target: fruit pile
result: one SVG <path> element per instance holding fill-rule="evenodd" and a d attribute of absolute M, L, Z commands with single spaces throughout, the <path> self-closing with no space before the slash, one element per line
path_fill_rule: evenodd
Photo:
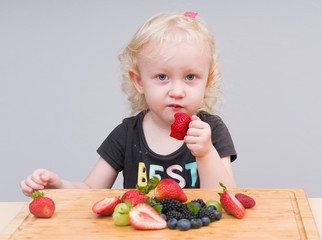
<path fill-rule="evenodd" d="M 146 230 L 169 228 L 183 230 L 194 229 L 209 225 L 210 223 L 221 219 L 223 209 L 228 213 L 238 218 L 242 218 L 245 214 L 245 208 L 242 203 L 247 207 L 251 207 L 255 205 L 255 201 L 251 198 L 241 193 L 236 194 L 236 197 L 227 191 L 222 183 L 223 193 L 220 193 L 220 202 L 216 200 L 209 200 L 206 202 L 200 198 L 194 200 L 188 201 L 187 196 L 176 181 L 168 178 L 159 180 L 156 176 L 148 181 L 147 185 L 143 187 L 137 186 L 137 189 L 132 189 L 128 190 L 120 197 L 113 197 L 101 199 L 93 205 L 92 210 L 96 214 L 108 216 L 112 216 L 114 224 L 118 226 L 125 226 L 130 225 L 137 229 Z M 152 190 L 154 190 L 154 197 L 148 197 L 147 195 Z"/>
<path fill-rule="evenodd" d="M 219 201 L 215 200 L 209 200 L 205 202 L 200 198 L 194 200 L 188 201 L 187 196 L 176 181 L 168 178 L 160 180 L 156 177 L 152 177 L 144 187 L 139 186 L 135 189 L 128 190 L 120 197 L 115 196 L 101 199 L 92 205 L 92 211 L 96 214 L 102 216 L 112 216 L 113 221 L 116 226 L 125 226 L 130 225 L 137 229 L 146 230 L 169 228 L 170 229 L 178 229 L 184 231 L 190 229 L 194 229 L 209 225 L 212 222 L 221 220 L 223 215 L 223 210 L 228 214 L 240 219 L 244 217 L 246 213 L 246 209 L 254 207 L 256 203 L 253 198 L 243 193 L 236 193 L 235 195 L 228 191 L 224 184 L 219 183 L 224 192 L 218 193 L 220 197 Z M 44 218 L 48 218 L 52 217 L 55 211 L 55 202 L 50 198 L 44 196 L 44 193 L 35 190 L 32 195 L 33 199 L 29 205 L 30 213 L 37 217 Z M 154 196 L 150 198 L 147 194 L 154 189 Z"/>

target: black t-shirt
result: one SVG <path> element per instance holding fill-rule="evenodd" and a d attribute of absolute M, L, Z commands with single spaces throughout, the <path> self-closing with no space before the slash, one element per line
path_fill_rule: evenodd
<path fill-rule="evenodd" d="M 145 185 L 148 179 L 156 175 L 161 178 L 172 178 L 178 182 L 182 188 L 199 188 L 200 184 L 195 157 L 191 153 L 185 143 L 178 149 L 172 153 L 167 155 L 161 155 L 154 152 L 148 147 L 144 134 L 142 125 L 145 112 L 141 112 L 135 116 L 127 118 L 112 131 L 97 150 L 98 154 L 104 159 L 118 172 L 123 171 L 124 180 L 123 185 L 124 188 L 135 188 L 137 184 L 141 186 Z M 233 142 L 226 126 L 218 115 L 212 115 L 202 111 L 198 116 L 210 125 L 212 132 L 212 141 L 221 158 L 229 156 L 233 162 L 237 157 Z"/>

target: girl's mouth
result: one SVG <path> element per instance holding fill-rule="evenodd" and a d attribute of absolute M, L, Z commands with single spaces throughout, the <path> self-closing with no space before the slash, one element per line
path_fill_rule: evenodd
<path fill-rule="evenodd" d="M 169 104 L 168 107 L 176 109 L 180 109 L 183 108 L 181 105 L 177 104 Z"/>

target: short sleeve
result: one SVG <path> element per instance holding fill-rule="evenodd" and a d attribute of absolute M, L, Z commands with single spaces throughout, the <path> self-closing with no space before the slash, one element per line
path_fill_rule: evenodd
<path fill-rule="evenodd" d="M 124 156 L 126 141 L 126 128 L 124 124 L 120 124 L 110 133 L 97 150 L 97 153 L 106 161 L 117 171 L 119 172 L 123 170 L 124 166 Z"/>

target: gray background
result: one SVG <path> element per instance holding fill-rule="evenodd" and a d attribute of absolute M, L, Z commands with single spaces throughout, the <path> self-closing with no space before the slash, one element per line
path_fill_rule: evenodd
<path fill-rule="evenodd" d="M 0 181 L 3 188 L 0 194 L 0 201 L 24 201 L 28 199 L 20 192 L 19 182 L 39 166 L 57 172 L 61 177 L 71 180 L 80 180 L 84 178 L 98 158 L 96 150 L 109 132 L 129 114 L 126 99 L 120 89 L 120 75 L 117 55 L 138 28 L 148 17 L 162 11 L 175 10 L 197 11 L 217 38 L 217 50 L 224 83 L 224 98 L 220 108 L 220 113 L 230 130 L 238 152 L 238 159 L 233 165 L 238 187 L 282 188 L 295 187 L 304 188 L 309 197 L 321 197 L 320 176 L 322 165 L 322 116 L 321 112 L 322 68 L 321 64 L 322 48 L 322 2 L 310 0 L 252 1 L 189 1 L 185 0 L 135 1 L 93 1 L 76 0 L 30 1 L 0 0 L 0 156 L 1 164 Z M 122 181 L 119 177 L 113 188 L 122 188 Z"/>

